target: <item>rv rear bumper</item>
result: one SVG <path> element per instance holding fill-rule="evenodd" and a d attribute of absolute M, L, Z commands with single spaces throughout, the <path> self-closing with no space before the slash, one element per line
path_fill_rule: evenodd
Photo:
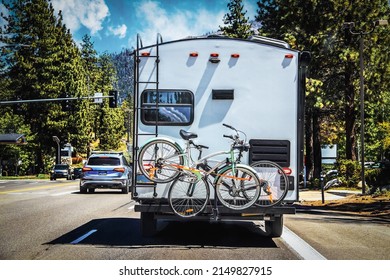
<path fill-rule="evenodd" d="M 218 206 L 217 209 L 218 216 L 218 220 L 273 220 L 273 217 L 278 216 L 285 214 L 295 214 L 296 212 L 295 207 L 289 206 L 276 206 L 267 208 L 263 207 L 251 207 L 247 209 L 239 211 L 229 209 L 223 206 Z M 174 215 L 169 205 L 165 204 L 157 204 L 155 203 L 151 204 L 145 203 L 147 204 L 139 204 L 135 205 L 135 211 L 138 212 L 151 213 L 155 213 L 155 218 L 168 219 L 181 219 L 178 216 Z M 197 219 L 200 220 L 210 219 L 213 216 L 214 210 L 211 206 L 207 206 L 203 212 L 203 213 L 195 217 L 191 218 L 191 220 Z"/>

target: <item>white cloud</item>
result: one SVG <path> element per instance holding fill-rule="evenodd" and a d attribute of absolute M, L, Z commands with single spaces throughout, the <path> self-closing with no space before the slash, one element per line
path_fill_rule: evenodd
<path fill-rule="evenodd" d="M 127 30 L 127 26 L 124 24 L 121 25 L 116 27 L 109 26 L 111 27 L 107 28 L 109 29 L 109 32 L 115 36 L 117 36 L 122 39 L 125 38 Z"/>
<path fill-rule="evenodd" d="M 218 13 L 204 9 L 192 10 L 177 10 L 173 13 L 170 13 L 161 6 L 160 3 L 152 0 L 144 1 L 137 8 L 136 15 L 142 22 L 143 29 L 138 31 L 141 36 L 144 45 L 154 44 L 156 41 L 156 34 L 159 33 L 162 35 L 164 41 L 168 41 L 177 39 L 181 39 L 190 36 L 197 36 L 205 34 L 212 31 L 216 31 L 222 23 L 222 19 L 225 12 L 222 10 Z M 130 47 L 135 46 L 134 39 L 129 40 Z"/>
<path fill-rule="evenodd" d="M 245 15 L 250 21 L 254 20 L 257 13 L 257 6 L 256 2 L 245 0 L 243 2 L 244 7 L 244 11 L 246 11 L 246 15 Z"/>
<path fill-rule="evenodd" d="M 52 0 L 53 6 L 57 12 L 61 9 L 65 25 L 70 29 L 72 33 L 76 32 L 82 25 L 89 29 L 92 35 L 94 35 L 99 31 L 103 29 L 102 23 L 109 15 L 109 11 L 108 7 L 103 0 Z"/>

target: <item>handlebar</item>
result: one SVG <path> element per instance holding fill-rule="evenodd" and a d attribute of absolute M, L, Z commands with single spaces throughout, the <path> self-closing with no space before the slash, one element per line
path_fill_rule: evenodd
<path fill-rule="evenodd" d="M 233 139 L 231 140 L 235 140 L 235 137 L 231 135 L 223 135 L 223 137 Z"/>
<path fill-rule="evenodd" d="M 246 134 L 242 131 L 238 130 L 231 126 L 227 124 L 223 123 L 223 126 L 227 127 L 235 131 L 236 133 L 236 135 L 228 135 L 224 134 L 223 137 L 228 138 L 233 140 L 234 142 L 232 146 L 233 149 L 237 149 L 241 151 L 248 151 L 250 147 L 250 145 L 246 140 Z M 240 133 L 241 133 L 245 136 L 245 140 L 241 140 L 240 137 Z"/>
<path fill-rule="evenodd" d="M 205 149 L 209 149 L 209 148 L 208 146 L 200 145 L 195 144 L 191 139 L 190 141 L 188 142 L 196 148 L 196 149 L 200 150 Z"/>
<path fill-rule="evenodd" d="M 227 124 L 223 123 L 223 126 L 227 127 L 233 130 L 237 130 L 235 128 Z"/>

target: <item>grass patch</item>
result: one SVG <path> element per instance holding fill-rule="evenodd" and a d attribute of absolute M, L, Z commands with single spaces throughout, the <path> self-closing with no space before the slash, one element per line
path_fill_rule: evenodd
<path fill-rule="evenodd" d="M 36 175 L 20 176 L 0 176 L 0 180 L 27 180 L 32 179 L 37 180 L 35 179 L 40 179 L 45 180 L 43 179 L 48 179 L 51 177 L 47 174 L 40 174 Z"/>

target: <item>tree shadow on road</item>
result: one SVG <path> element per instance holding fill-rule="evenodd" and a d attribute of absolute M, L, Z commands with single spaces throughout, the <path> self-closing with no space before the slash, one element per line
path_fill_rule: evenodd
<path fill-rule="evenodd" d="M 382 224 L 387 225 L 390 223 L 390 219 L 386 216 L 375 216 L 369 215 L 365 213 L 353 212 L 345 211 L 345 209 L 341 210 L 335 208 L 319 207 L 306 207 L 299 206 L 297 209 L 297 214 L 304 214 L 300 216 L 293 216 L 292 219 L 296 219 L 309 220 L 307 219 L 316 220 L 322 220 L 327 222 L 342 223 L 354 223 L 365 224 L 363 223 L 372 224 Z M 312 215 L 309 217 L 305 215 Z"/>

